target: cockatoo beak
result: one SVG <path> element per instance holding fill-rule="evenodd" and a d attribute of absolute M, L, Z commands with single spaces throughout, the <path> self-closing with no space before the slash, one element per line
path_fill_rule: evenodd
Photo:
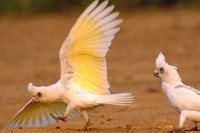
<path fill-rule="evenodd" d="M 36 95 L 35 95 L 31 97 L 32 101 L 37 102 L 39 101 L 39 97 Z"/>
<path fill-rule="evenodd" d="M 153 73 L 155 77 L 158 77 L 159 79 L 159 72 L 155 69 Z"/>

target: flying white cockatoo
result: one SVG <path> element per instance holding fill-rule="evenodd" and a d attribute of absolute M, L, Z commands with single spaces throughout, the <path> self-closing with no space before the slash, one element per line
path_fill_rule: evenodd
<path fill-rule="evenodd" d="M 129 105 L 132 103 L 133 97 L 131 93 L 110 94 L 109 85 L 107 78 L 107 66 L 105 57 L 115 35 L 120 29 L 118 26 L 122 21 L 121 19 L 116 19 L 119 14 L 118 12 L 111 13 L 115 6 L 107 6 L 108 0 L 105 1 L 98 5 L 99 0 L 94 0 L 81 15 L 69 33 L 62 46 L 59 53 L 61 68 L 61 76 L 57 83 L 49 86 L 39 86 L 41 87 L 34 86 L 30 82 L 28 86 L 28 91 L 32 96 L 31 100 L 15 115 L 7 126 L 7 128 L 28 127 L 38 127 L 45 126 L 58 120 L 64 120 L 81 113 L 86 122 L 84 129 L 87 129 L 90 124 L 90 120 L 87 111 L 100 105 L 108 104 L 113 105 Z"/>
<path fill-rule="evenodd" d="M 178 72 L 177 71 L 177 67 L 175 66 L 169 65 L 165 60 L 165 56 L 161 53 L 160 53 L 157 58 L 156 61 L 156 67 L 154 71 L 154 75 L 162 80 L 162 90 L 167 97 L 172 106 L 179 112 L 180 112 L 179 126 L 178 126 L 182 131 L 185 120 L 188 119 L 192 120 L 194 124 L 192 130 L 198 130 L 197 126 L 197 122 L 200 122 L 200 90 L 198 90 L 190 86 L 185 85 L 181 80 L 181 79 Z"/>

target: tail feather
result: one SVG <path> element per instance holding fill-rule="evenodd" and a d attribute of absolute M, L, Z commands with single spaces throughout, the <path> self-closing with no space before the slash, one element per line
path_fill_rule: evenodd
<path fill-rule="evenodd" d="M 130 93 L 122 93 L 118 94 L 104 95 L 102 95 L 100 96 L 99 103 L 102 104 L 106 104 L 117 105 L 126 106 L 130 105 L 133 101 L 133 95 Z"/>

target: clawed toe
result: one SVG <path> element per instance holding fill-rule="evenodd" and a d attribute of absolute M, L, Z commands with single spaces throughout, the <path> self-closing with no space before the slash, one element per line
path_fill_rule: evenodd
<path fill-rule="evenodd" d="M 89 119 L 84 126 L 82 130 L 87 131 L 89 126 L 93 125 L 89 122 L 91 121 Z"/>
<path fill-rule="evenodd" d="M 190 130 L 192 131 L 198 131 L 198 127 L 195 127 Z"/>
<path fill-rule="evenodd" d="M 177 128 L 179 129 L 174 129 L 168 133 L 185 133 L 185 130 L 182 128 Z"/>

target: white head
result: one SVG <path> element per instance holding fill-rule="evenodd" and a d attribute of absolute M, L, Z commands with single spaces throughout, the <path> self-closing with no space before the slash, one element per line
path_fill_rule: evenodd
<path fill-rule="evenodd" d="M 46 101 L 46 92 L 44 88 L 45 87 L 37 87 L 32 85 L 34 84 L 30 83 L 29 83 L 27 87 L 28 91 L 31 95 L 32 96 L 32 100 L 38 102 L 42 102 Z"/>
<path fill-rule="evenodd" d="M 159 78 L 164 82 L 173 84 L 174 83 L 179 82 L 177 81 L 181 81 L 181 79 L 177 71 L 177 67 L 175 66 L 170 65 L 165 61 L 165 57 L 162 53 L 162 51 L 158 56 L 156 60 L 155 68 L 156 67 L 154 70 L 154 75 Z"/>

